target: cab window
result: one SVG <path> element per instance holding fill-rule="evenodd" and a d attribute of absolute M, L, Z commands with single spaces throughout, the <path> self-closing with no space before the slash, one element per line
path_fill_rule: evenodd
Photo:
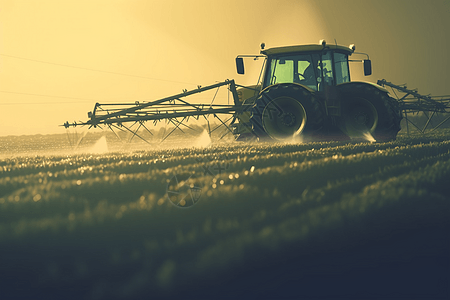
<path fill-rule="evenodd" d="M 270 60 L 269 71 L 266 77 L 265 86 L 281 83 L 291 83 L 296 82 L 307 86 L 317 91 L 317 79 L 319 71 L 317 67 L 318 65 L 318 55 L 315 54 L 311 55 L 307 54 L 305 55 L 293 55 L 274 58 Z"/>
<path fill-rule="evenodd" d="M 326 84 L 331 86 L 334 85 L 334 81 L 332 63 L 331 56 L 331 52 L 328 51 L 328 52 L 322 55 L 322 62 L 320 67 L 319 65 L 319 69 L 321 69 L 322 73 L 323 79 L 326 83 Z"/>
<path fill-rule="evenodd" d="M 338 52 L 334 53 L 334 61 L 336 77 L 336 84 L 340 84 L 342 83 L 349 82 L 350 81 L 349 70 L 348 62 L 348 58 L 347 54 L 337 53 Z"/>

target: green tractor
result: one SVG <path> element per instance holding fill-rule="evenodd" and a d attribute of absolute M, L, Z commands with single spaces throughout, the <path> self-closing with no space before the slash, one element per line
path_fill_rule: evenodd
<path fill-rule="evenodd" d="M 360 61 L 364 66 L 364 76 L 372 74 L 370 58 L 362 60 L 349 60 L 351 54 L 356 54 L 354 45 L 349 46 L 329 45 L 323 39 L 319 44 L 281 47 L 264 49 L 265 45 L 261 43 L 261 55 L 241 55 L 236 58 L 237 74 L 244 74 L 244 57 L 265 58 L 258 85 L 238 88 L 239 104 L 244 104 L 247 109 L 237 115 L 237 121 L 233 125 L 233 131 L 239 141 L 253 139 L 283 141 L 297 139 L 304 141 L 363 139 L 381 141 L 394 140 L 400 128 L 401 114 L 397 101 L 389 96 L 387 90 L 370 82 L 350 82 L 349 62 Z"/>

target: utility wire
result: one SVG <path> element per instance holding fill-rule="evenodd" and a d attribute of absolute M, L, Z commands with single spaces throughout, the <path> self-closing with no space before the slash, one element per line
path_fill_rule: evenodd
<path fill-rule="evenodd" d="M 16 103 L 0 103 L 0 105 L 52 105 L 69 104 L 78 104 L 81 102 L 18 102 Z"/>
<path fill-rule="evenodd" d="M 168 82 L 186 84 L 192 85 L 196 85 L 196 84 L 178 81 L 168 80 L 164 79 L 160 79 L 149 77 L 137 75 L 128 74 L 110 71 L 101 70 L 76 66 L 57 63 L 51 62 L 32 59 L 21 57 L 5 54 L 0 53 L 0 56 L 8 57 L 18 59 L 30 61 L 47 64 L 66 67 L 79 69 L 97 72 L 112 74 L 131 77 L 148 79 L 152 80 Z"/>
<path fill-rule="evenodd" d="M 97 102 L 112 101 L 112 103 L 116 102 L 117 101 L 127 101 L 136 102 L 136 100 L 132 101 L 129 97 L 120 97 L 120 99 L 110 99 L 112 100 L 104 99 L 100 100 L 98 99 L 80 98 L 76 97 L 60 96 L 40 94 L 30 93 L 17 92 L 9 91 L 4 91 L 0 90 L 0 93 L 4 93 L 13 94 L 33 96 L 52 98 L 62 99 L 81 100 L 88 102 L 92 102 L 93 101 Z M 0 105 L 12 105 L 33 104 L 57 104 L 76 103 L 80 103 L 79 101 L 77 102 L 68 102 L 64 101 L 66 102 L 16 102 L 4 103 L 0 103 Z M 210 99 L 207 97 L 197 97 L 196 99 L 200 100 L 201 99 Z M 137 101 L 144 102 L 149 101 L 151 100 L 145 99 L 141 100 Z"/>
<path fill-rule="evenodd" d="M 55 98 L 64 99 L 72 99 L 76 100 L 93 101 L 98 101 L 94 99 L 81 98 L 71 97 L 62 96 L 46 95 L 40 94 L 26 93 L 20 92 L 4 91 L 0 91 L 0 93 L 7 93 L 12 94 L 27 95 L 45 97 Z M 0 103 L 1 104 L 7 104 L 5 103 Z"/>

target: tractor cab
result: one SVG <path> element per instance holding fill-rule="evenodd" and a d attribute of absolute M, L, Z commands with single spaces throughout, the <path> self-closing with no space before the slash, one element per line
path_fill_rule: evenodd
<path fill-rule="evenodd" d="M 348 58 L 354 51 L 350 48 L 339 46 L 305 45 L 303 46 L 296 46 L 273 48 L 261 51 L 261 53 L 267 56 L 267 63 L 265 69 L 263 83 L 263 88 L 272 85 L 282 83 L 298 83 L 315 91 L 319 91 L 323 90 L 325 85 L 333 86 L 350 81 Z"/>
<path fill-rule="evenodd" d="M 337 45 L 327 45 L 325 41 L 321 40 L 319 44 L 311 45 L 305 45 L 289 46 L 264 49 L 265 45 L 261 44 L 261 55 L 241 55 L 236 58 L 237 70 L 239 74 L 244 74 L 244 68 L 243 57 L 262 57 L 266 58 L 266 63 L 263 68 L 264 74 L 261 84 L 262 89 L 271 85 L 282 83 L 297 83 L 315 91 L 321 91 L 325 89 L 325 86 L 335 86 L 343 83 L 350 82 L 349 61 L 349 57 L 355 52 L 355 46 L 351 45 L 348 47 Z M 368 59 L 364 61 L 364 75 L 371 75 L 371 61 Z"/>

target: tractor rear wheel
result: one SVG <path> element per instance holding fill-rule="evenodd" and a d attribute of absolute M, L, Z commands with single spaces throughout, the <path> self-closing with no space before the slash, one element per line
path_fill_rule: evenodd
<path fill-rule="evenodd" d="M 377 141 L 386 141 L 395 140 L 397 134 L 400 129 L 400 122 L 402 117 L 396 100 L 388 96 L 388 93 L 371 84 L 359 82 L 354 82 L 337 86 L 340 95 L 342 108 L 341 117 L 338 123 L 341 130 L 347 135 L 352 138 L 370 138 L 371 135 Z"/>
<path fill-rule="evenodd" d="M 320 105 L 311 91 L 299 84 L 293 83 L 284 83 L 270 86 L 263 90 L 257 98 L 252 108 L 250 122 L 252 124 L 253 134 L 257 136 L 260 140 L 287 140 L 298 137 L 306 137 L 316 132 L 322 128 L 324 123 L 324 114 Z"/>

